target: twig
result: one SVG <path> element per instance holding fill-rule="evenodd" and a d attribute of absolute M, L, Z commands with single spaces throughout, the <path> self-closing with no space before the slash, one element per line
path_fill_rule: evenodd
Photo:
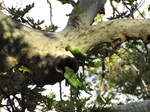
<path fill-rule="evenodd" d="M 62 102 L 62 91 L 61 82 L 59 82 L 60 90 L 60 99 Z"/>
<path fill-rule="evenodd" d="M 110 3 L 113 9 L 113 17 L 115 14 L 115 10 L 118 14 L 120 18 L 121 17 L 123 20 L 123 16 L 122 18 L 118 10 L 117 11 L 117 7 L 116 9 L 112 2 L 112 0 L 110 0 Z"/>
<path fill-rule="evenodd" d="M 138 75 L 140 75 L 140 70 L 133 64 L 129 63 L 131 67 L 135 70 Z"/>
<path fill-rule="evenodd" d="M 52 16 L 52 6 L 49 0 L 47 0 L 48 5 L 49 3 L 50 13 L 50 21 L 51 25 L 53 25 L 52 18 L 53 14 Z"/>
<path fill-rule="evenodd" d="M 11 100 L 10 95 L 10 91 L 8 87 L 7 86 L 8 93 L 7 97 L 9 102 L 10 102 L 12 109 L 13 112 L 15 112 L 15 108 L 14 110 L 15 107 L 13 107 L 14 104 Z"/>
<path fill-rule="evenodd" d="M 137 10 L 141 16 L 145 19 L 145 18 L 141 12 L 139 10 L 140 7 L 144 4 L 145 0 L 144 0 L 142 4 L 142 0 L 141 0 L 139 4 L 140 5 L 141 3 L 141 6 L 138 7 Z"/>
<path fill-rule="evenodd" d="M 21 109 L 22 107 L 21 112 L 25 112 L 25 89 L 24 91 L 25 87 L 25 84 L 23 84 L 21 90 Z"/>
<path fill-rule="evenodd" d="M 9 92 L 9 88 L 7 86 L 8 92 L 6 93 L 0 86 L 0 89 L 3 94 L 3 96 L 4 94 L 7 99 L 8 97 L 8 101 L 11 103 L 9 104 L 11 107 L 13 112 L 15 112 L 15 110 L 13 106 L 14 103 L 12 103 Z M 7 106 L 8 111 L 11 112 L 11 111 Z M 7 93 L 8 93 L 8 94 L 7 95 Z"/>
<path fill-rule="evenodd" d="M 144 89 L 147 95 L 149 96 L 150 95 L 147 87 L 148 87 L 143 79 L 141 77 L 141 81 L 144 87 Z"/>

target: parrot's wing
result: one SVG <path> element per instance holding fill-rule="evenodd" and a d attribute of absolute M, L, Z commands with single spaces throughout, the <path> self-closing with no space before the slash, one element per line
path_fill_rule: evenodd
<path fill-rule="evenodd" d="M 89 91 L 89 89 L 85 86 L 87 85 L 85 85 L 79 81 L 78 82 L 77 78 L 76 74 L 77 76 L 76 72 L 75 74 L 73 70 L 66 66 L 65 69 L 65 71 L 64 76 L 66 80 L 70 83 L 70 85 L 77 89 L 81 89 L 85 91 L 86 93 L 91 94 Z"/>
<path fill-rule="evenodd" d="M 72 45 L 68 45 L 65 49 L 68 51 L 70 51 L 75 58 L 81 63 L 83 72 L 84 74 L 84 69 L 85 61 L 87 58 L 85 54 L 79 49 L 76 47 Z"/>
<path fill-rule="evenodd" d="M 83 84 L 79 87 L 87 93 L 91 95 L 91 93 L 90 93 L 88 88 L 86 87 L 87 86 Z"/>
<path fill-rule="evenodd" d="M 76 73 L 74 73 L 74 71 L 68 67 L 66 65 L 65 70 L 64 76 L 65 78 L 70 84 L 71 85 L 75 88 L 77 89 L 78 87 L 78 83 Z"/>

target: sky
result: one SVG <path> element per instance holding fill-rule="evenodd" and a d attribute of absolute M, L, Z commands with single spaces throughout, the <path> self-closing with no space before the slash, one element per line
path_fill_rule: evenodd
<path fill-rule="evenodd" d="M 24 7 L 27 5 L 25 4 L 30 4 L 34 2 L 35 2 L 35 6 L 27 15 L 27 16 L 32 17 L 36 20 L 45 20 L 45 23 L 48 25 L 50 25 L 49 14 L 50 13 L 49 6 L 47 3 L 47 0 L 0 0 L 0 4 L 3 1 L 6 6 L 7 7 L 11 7 L 13 5 L 15 7 Z M 60 28 L 56 31 L 61 31 L 66 26 L 68 17 L 65 15 L 71 13 L 72 7 L 70 4 L 63 5 L 59 2 L 55 0 L 50 0 L 51 4 L 52 4 L 53 18 L 52 18 L 54 25 L 56 25 Z M 48 89 L 42 94 L 47 95 L 50 94 L 48 93 L 54 92 L 59 96 L 59 92 L 58 87 L 59 89 L 59 83 L 57 83 L 53 86 L 49 85 L 44 87 Z M 67 87 L 65 87 L 65 81 L 63 81 L 62 84 L 64 92 L 69 95 L 69 88 Z M 107 3 L 105 7 L 107 7 L 107 10 L 110 11 L 106 13 L 106 18 L 111 13 L 109 4 Z M 89 95 L 84 92 L 81 93 L 85 95 L 86 96 L 88 96 Z M 59 97 L 57 97 L 58 101 L 59 99 Z M 3 110 L 2 112 L 7 112 Z M 144 9 L 145 8 L 141 9 L 144 10 Z M 142 0 L 137 0 L 140 1 Z M 147 1 L 149 0 L 145 0 Z M 144 7 L 146 7 L 145 5 Z M 119 5 L 118 6 L 119 8 Z"/>
<path fill-rule="evenodd" d="M 25 4 L 30 4 L 34 2 L 35 3 L 35 7 L 32 9 L 30 11 L 27 16 L 32 17 L 36 20 L 44 20 L 47 25 L 51 24 L 50 23 L 50 19 L 49 21 L 50 15 L 49 17 L 50 11 L 48 3 L 47 5 L 47 0 L 0 0 L 1 1 L 3 1 L 6 5 L 6 7 L 11 7 L 13 5 L 15 7 L 24 7 L 27 5 Z M 54 25 L 56 25 L 60 28 L 56 31 L 60 31 L 61 30 L 66 26 L 68 17 L 65 15 L 70 13 L 72 9 L 72 6 L 69 4 L 62 5 L 59 1 L 54 0 L 50 0 L 50 1 L 52 5 L 52 9 L 53 13 L 52 11 L 53 16 L 52 20 Z M 20 1 L 22 2 L 17 2 Z"/>
<path fill-rule="evenodd" d="M 17 8 L 24 7 L 25 7 L 27 3 L 28 4 L 35 3 L 35 7 L 32 9 L 30 11 L 27 15 L 27 16 L 32 17 L 36 20 L 44 20 L 45 22 L 46 23 L 42 26 L 49 25 L 50 25 L 50 19 L 49 21 L 50 15 L 49 17 L 50 11 L 48 3 L 47 5 L 47 0 L 4 0 L 0 0 L 0 4 L 1 2 L 2 1 L 6 4 L 6 7 L 11 7 L 13 5 L 15 7 L 19 7 Z M 52 6 L 52 12 L 53 16 L 52 18 L 53 24 L 58 26 L 59 27 L 57 31 L 60 31 L 65 28 L 66 24 L 67 24 L 68 16 L 65 15 L 71 13 L 71 10 L 74 8 L 69 4 L 62 5 L 59 1 L 55 0 L 48 0 L 51 2 Z M 112 13 L 111 8 L 109 4 L 109 1 L 107 0 L 107 3 L 105 5 L 106 14 L 104 19 L 106 20 L 106 18 L 110 16 L 110 13 Z M 140 9 L 140 10 L 144 10 L 144 8 L 146 8 L 149 3 L 146 3 L 146 1 L 148 1 L 149 0 L 145 0 L 145 2 L 145 3 Z M 123 8 L 122 7 L 121 9 L 120 4 L 115 5 L 118 7 L 120 11 L 123 10 L 125 9 Z M 141 0 L 138 0 L 139 3 Z M 144 0 L 142 0 L 143 2 Z"/>

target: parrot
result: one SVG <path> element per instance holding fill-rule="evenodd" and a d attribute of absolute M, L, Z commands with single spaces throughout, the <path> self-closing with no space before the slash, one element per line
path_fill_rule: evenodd
<path fill-rule="evenodd" d="M 67 45 L 65 48 L 66 51 L 70 51 L 75 58 L 79 60 L 83 60 L 81 59 L 85 60 L 89 58 L 80 50 L 76 47 L 72 45 Z"/>
<path fill-rule="evenodd" d="M 67 45 L 65 48 L 66 51 L 70 51 L 75 58 L 80 62 L 81 62 L 82 67 L 83 71 L 84 74 L 84 69 L 85 61 L 88 61 L 89 64 L 93 64 L 93 62 L 89 59 L 93 59 L 88 57 L 81 51 L 81 50 L 76 47 L 72 45 Z"/>
<path fill-rule="evenodd" d="M 77 80 L 77 74 L 71 69 L 67 66 L 64 67 L 65 71 L 64 76 L 66 80 L 67 80 L 70 85 L 76 89 L 80 89 L 85 91 L 87 93 L 91 95 L 91 92 L 90 94 L 88 87 L 87 89 L 86 85 L 81 82 Z"/>

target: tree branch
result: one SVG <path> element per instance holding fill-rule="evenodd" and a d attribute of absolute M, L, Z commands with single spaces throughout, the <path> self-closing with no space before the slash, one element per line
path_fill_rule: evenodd
<path fill-rule="evenodd" d="M 98 12 L 99 12 L 104 9 L 104 5 L 106 2 L 106 0 L 79 0 L 79 7 L 83 10 L 85 11 L 81 14 L 79 16 L 77 12 L 74 8 L 72 11 L 70 15 L 70 18 L 69 18 L 67 26 L 69 25 L 74 26 L 75 26 L 75 23 L 73 19 L 74 17 L 78 16 L 78 18 L 79 26 L 77 27 L 84 28 L 85 28 L 89 26 L 93 23 L 94 18 Z"/>
<path fill-rule="evenodd" d="M 150 108 L 149 109 L 150 105 L 150 100 L 146 100 L 141 102 L 136 102 L 123 105 L 114 106 L 111 108 L 118 109 L 115 111 L 120 112 L 149 112 Z"/>
<path fill-rule="evenodd" d="M 46 84 L 54 84 L 64 79 L 63 75 L 64 71 L 63 67 L 68 65 L 77 72 L 79 66 L 77 61 L 75 60 L 70 52 L 65 51 L 65 47 L 69 44 L 76 46 L 80 49 L 85 53 L 89 48 L 100 43 L 106 42 L 110 43 L 114 47 L 119 45 L 125 41 L 131 39 L 142 39 L 146 43 L 150 43 L 150 26 L 149 24 L 150 20 L 146 19 L 139 20 L 127 19 L 123 20 L 123 19 L 109 21 L 98 25 L 87 28 L 77 29 L 69 25 L 61 32 L 53 33 L 48 33 L 29 28 L 18 23 L 12 20 L 0 11 L 0 63 L 1 61 L 0 70 L 2 72 L 4 72 L 20 65 L 24 65 L 30 68 L 34 72 L 33 79 L 40 87 Z"/>
<path fill-rule="evenodd" d="M 52 18 L 53 14 L 52 13 L 52 6 L 50 1 L 48 0 L 47 1 L 48 5 L 49 3 L 50 15 L 50 21 L 51 25 L 53 25 Z"/>

